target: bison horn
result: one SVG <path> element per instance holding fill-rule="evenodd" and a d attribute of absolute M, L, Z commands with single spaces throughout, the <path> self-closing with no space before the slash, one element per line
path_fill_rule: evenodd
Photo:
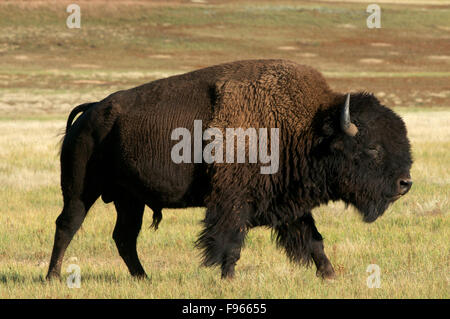
<path fill-rule="evenodd" d="M 347 94 L 346 101 L 343 109 L 342 109 L 340 121 L 341 128 L 347 135 L 351 136 L 355 136 L 358 132 L 356 125 L 351 122 L 350 115 L 349 107 L 350 99 L 350 94 Z"/>

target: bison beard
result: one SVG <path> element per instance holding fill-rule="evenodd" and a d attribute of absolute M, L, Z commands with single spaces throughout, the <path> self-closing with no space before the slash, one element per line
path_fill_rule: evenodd
<path fill-rule="evenodd" d="M 138 277 L 146 276 L 137 254 L 136 245 L 145 205 L 153 210 L 153 226 L 156 230 L 162 218 L 161 208 L 206 207 L 204 228 L 196 244 L 203 252 L 203 262 L 205 266 L 221 265 L 223 278 L 232 277 L 247 233 L 252 227 L 263 226 L 272 228 L 278 245 L 284 248 L 287 255 L 293 262 L 316 265 L 318 277 L 329 278 L 334 276 L 333 268 L 324 251 L 323 240 L 315 225 L 311 212 L 313 208 L 330 201 L 343 200 L 361 210 L 365 221 L 373 221 L 385 211 L 392 198 L 397 198 L 396 181 L 408 177 L 411 164 L 410 149 L 403 121 L 371 95 L 361 93 L 346 95 L 331 91 L 320 73 L 309 67 L 282 60 L 255 60 L 228 63 L 152 82 L 129 90 L 116 92 L 100 102 L 84 104 L 74 109 L 69 117 L 61 151 L 61 184 L 65 205 L 56 222 L 55 240 L 47 278 L 59 277 L 64 252 L 93 204 L 100 196 L 106 202 L 114 202 L 118 218 L 112 237 L 131 274 Z M 171 131 L 182 126 L 192 132 L 194 120 L 201 120 L 205 128 L 279 128 L 279 168 L 276 174 L 260 174 L 261 163 L 186 163 L 176 164 L 171 161 Z M 373 144 L 381 149 L 378 153 L 373 151 Z M 83 113 L 71 124 L 78 112 Z"/>

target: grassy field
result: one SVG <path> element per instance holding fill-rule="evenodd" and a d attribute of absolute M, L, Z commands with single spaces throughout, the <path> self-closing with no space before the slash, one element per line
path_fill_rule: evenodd
<path fill-rule="evenodd" d="M 281 1 L 274 3 L 260 1 L 207 1 L 200 3 L 185 1 L 128 1 L 126 6 L 115 1 L 78 1 L 82 11 L 82 29 L 68 29 L 65 24 L 67 3 L 46 1 L 16 2 L 0 1 L 0 298 L 449 298 L 450 260 L 450 83 L 450 3 L 446 1 L 408 1 L 396 4 L 382 4 L 382 29 L 370 30 L 365 27 L 366 3 Z M 64 281 L 48 283 L 44 281 L 53 242 L 54 222 L 63 205 L 60 193 L 58 147 L 65 120 L 71 108 L 81 103 L 100 99 L 117 90 L 131 87 L 151 80 L 217 63 L 248 58 L 285 58 L 316 67 L 324 73 L 333 89 L 340 91 L 366 90 L 375 93 L 381 101 L 401 114 L 407 124 L 415 161 L 412 170 L 414 185 L 409 194 L 397 202 L 375 224 L 365 224 L 353 209 L 345 209 L 341 202 L 315 209 L 314 214 L 319 230 L 325 238 L 325 249 L 339 276 L 334 282 L 324 282 L 315 277 L 315 269 L 292 265 L 275 245 L 267 228 L 250 231 L 234 281 L 220 281 L 220 270 L 200 267 L 199 251 L 193 248 L 205 209 L 164 210 L 162 223 L 157 233 L 150 229 L 151 211 L 147 210 L 138 244 L 141 261 L 152 279 L 143 281 L 131 279 L 111 237 L 115 221 L 114 207 L 97 201 L 67 251 L 63 266 Z M 82 279 L 80 289 L 69 289 L 65 281 L 67 266 L 72 263 L 80 266 Z M 378 264 L 381 271 L 381 288 L 367 288 L 368 264 Z"/>

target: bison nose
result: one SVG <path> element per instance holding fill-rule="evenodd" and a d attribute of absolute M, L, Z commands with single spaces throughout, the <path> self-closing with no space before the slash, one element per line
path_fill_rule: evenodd
<path fill-rule="evenodd" d="M 411 179 L 407 178 L 409 179 L 400 178 L 398 181 L 398 186 L 399 194 L 403 195 L 407 193 L 410 189 L 413 183 Z"/>

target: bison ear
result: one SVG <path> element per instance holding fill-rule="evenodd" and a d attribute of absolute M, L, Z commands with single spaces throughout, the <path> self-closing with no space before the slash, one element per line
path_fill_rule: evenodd
<path fill-rule="evenodd" d="M 354 125 L 351 121 L 349 104 L 350 106 L 350 93 L 348 93 L 346 99 L 345 103 L 341 111 L 340 120 L 340 125 L 343 132 L 344 132 L 349 136 L 354 136 L 358 133 L 358 129 L 355 124 Z"/>

